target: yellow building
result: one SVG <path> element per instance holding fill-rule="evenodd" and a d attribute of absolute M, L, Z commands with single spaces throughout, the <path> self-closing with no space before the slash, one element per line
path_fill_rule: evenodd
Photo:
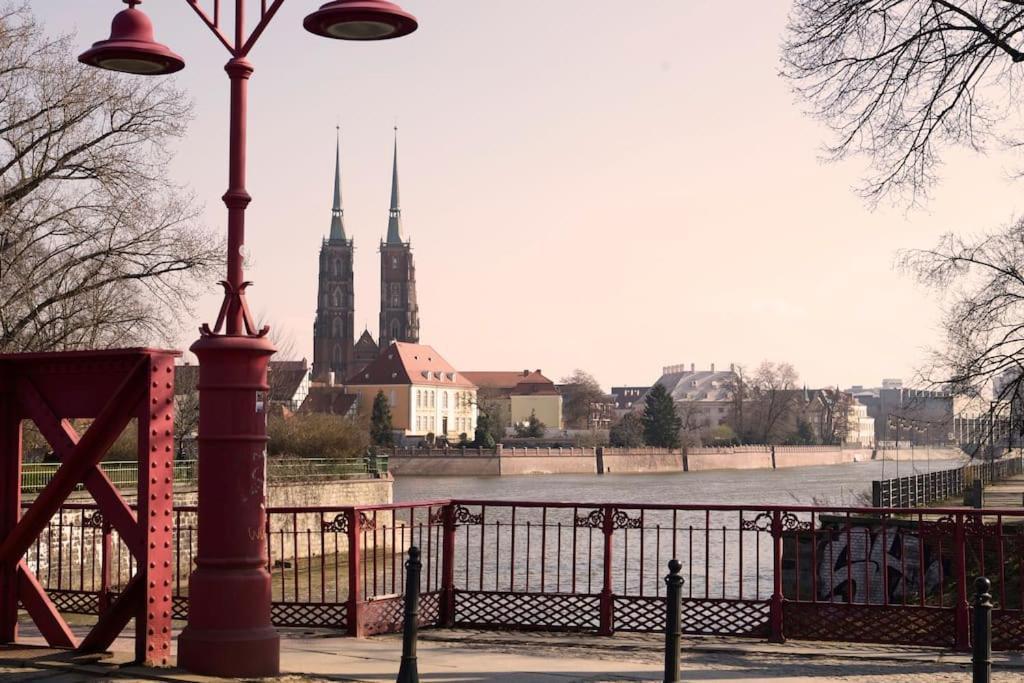
<path fill-rule="evenodd" d="M 525 423 L 533 413 L 547 428 L 563 429 L 562 398 L 553 382 L 542 374 L 540 370 L 531 371 L 524 370 L 519 372 L 497 371 L 467 371 L 462 374 L 478 387 L 482 398 L 504 402 L 512 425 Z"/>
<path fill-rule="evenodd" d="M 356 396 L 356 410 L 361 414 L 370 414 L 378 392 L 383 392 L 390 405 L 393 427 L 407 436 L 424 436 L 429 433 L 455 440 L 464 432 L 472 440 L 476 426 L 477 408 L 477 387 L 467 378 L 456 370 L 430 346 L 403 342 L 392 342 L 374 361 L 346 381 L 346 391 Z"/>

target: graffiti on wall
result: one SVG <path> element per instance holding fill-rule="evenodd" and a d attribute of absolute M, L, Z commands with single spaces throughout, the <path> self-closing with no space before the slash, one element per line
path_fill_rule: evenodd
<path fill-rule="evenodd" d="M 919 536 L 890 528 L 885 531 L 864 526 L 858 526 L 835 534 L 833 538 L 822 543 L 818 551 L 818 575 L 819 599 L 867 604 L 900 603 L 920 598 L 922 582 L 926 597 L 938 590 L 943 571 L 942 561 L 929 543 L 922 542 Z"/>

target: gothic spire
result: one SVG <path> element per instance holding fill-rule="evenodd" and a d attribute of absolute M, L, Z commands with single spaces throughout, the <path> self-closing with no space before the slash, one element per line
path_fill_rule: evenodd
<path fill-rule="evenodd" d="M 401 213 L 399 197 L 399 186 L 397 152 L 397 126 L 395 126 L 395 133 L 392 186 L 391 201 L 387 238 L 387 244 L 401 244 L 405 241 L 402 234 L 401 219 Z"/>
<path fill-rule="evenodd" d="M 346 237 L 344 226 L 343 217 L 340 168 L 340 126 L 336 128 L 337 132 L 336 149 L 336 164 L 334 186 L 334 196 L 332 210 L 332 216 L 330 234 L 330 240 L 334 241 L 339 240 L 344 241 Z"/>

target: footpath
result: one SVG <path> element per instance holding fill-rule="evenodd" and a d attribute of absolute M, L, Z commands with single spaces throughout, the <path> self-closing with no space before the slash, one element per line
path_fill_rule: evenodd
<path fill-rule="evenodd" d="M 515 633 L 452 629 L 423 631 L 418 645 L 420 680 L 442 683 L 482 682 L 491 683 L 541 683 L 661 681 L 663 638 L 650 634 L 621 634 L 608 638 L 584 634 Z M 893 683 L 960 682 L 970 681 L 969 657 L 942 649 L 804 642 L 775 645 L 743 639 L 691 638 L 683 642 L 683 679 L 687 681 L 828 681 Z M 396 635 L 357 639 L 339 637 L 335 632 L 284 628 L 282 644 L 282 683 L 305 681 L 360 681 L 378 683 L 395 680 L 401 653 L 401 637 Z M 115 644 L 111 656 L 76 657 L 71 653 L 31 645 L 42 640 L 26 626 L 22 638 L 26 646 L 0 648 L 0 681 L 30 680 L 57 683 L 100 680 L 205 683 L 220 680 L 192 675 L 177 669 L 146 669 L 130 665 L 131 640 L 122 636 Z M 1024 681 L 1024 653 L 995 653 L 994 682 Z"/>

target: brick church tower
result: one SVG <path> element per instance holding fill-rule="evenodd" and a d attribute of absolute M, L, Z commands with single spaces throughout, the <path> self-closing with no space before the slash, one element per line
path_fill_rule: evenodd
<path fill-rule="evenodd" d="M 346 237 L 342 204 L 340 165 L 340 131 L 336 149 L 336 162 L 333 205 L 329 237 L 322 242 L 319 263 L 319 279 L 317 312 L 314 327 L 314 348 L 312 374 L 314 380 L 325 381 L 333 371 L 336 383 L 343 382 L 353 370 L 354 328 L 354 310 L 353 241 Z"/>
<path fill-rule="evenodd" d="M 397 161 L 397 131 L 396 127 L 392 188 L 387 237 L 380 245 L 381 263 L 381 304 L 379 326 L 379 349 L 385 349 L 394 341 L 419 343 L 419 323 L 414 260 L 410 242 L 405 239 L 402 233 L 401 212 L 399 198 L 399 183 Z"/>

